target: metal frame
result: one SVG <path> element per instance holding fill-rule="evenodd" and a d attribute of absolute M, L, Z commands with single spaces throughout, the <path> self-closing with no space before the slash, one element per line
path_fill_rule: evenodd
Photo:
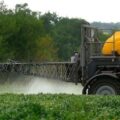
<path fill-rule="evenodd" d="M 101 55 L 101 50 L 103 46 L 104 42 L 103 43 L 99 41 L 95 41 L 95 37 L 97 36 L 92 36 L 91 32 L 92 34 L 93 30 L 95 35 L 96 29 L 97 28 L 94 28 L 88 25 L 83 25 L 81 28 L 81 48 L 80 53 L 81 57 L 80 58 L 81 74 L 82 72 L 81 77 L 82 83 L 83 85 L 87 82 L 89 78 L 94 76 L 94 75 L 98 74 L 98 70 L 100 72 L 105 69 L 109 70 L 110 69 L 111 71 L 111 68 L 107 67 L 112 65 L 112 69 L 113 68 L 119 71 L 117 66 L 120 66 L 120 56 L 116 56 L 115 52 L 114 51 L 111 55 L 107 56 L 106 56 L 102 54 Z M 115 49 L 115 36 L 113 36 L 113 52 Z M 99 53 L 95 54 L 94 55 L 95 50 Z M 102 69 L 98 69 L 101 67 L 103 67 Z"/>

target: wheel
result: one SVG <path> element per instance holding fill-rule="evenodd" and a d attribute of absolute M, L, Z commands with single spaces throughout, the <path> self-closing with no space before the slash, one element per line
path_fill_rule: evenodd
<path fill-rule="evenodd" d="M 104 95 L 119 95 L 120 93 L 120 83 L 115 79 L 106 77 L 104 78 L 100 78 L 96 80 L 91 84 L 89 89 L 88 90 L 88 94 Z"/>

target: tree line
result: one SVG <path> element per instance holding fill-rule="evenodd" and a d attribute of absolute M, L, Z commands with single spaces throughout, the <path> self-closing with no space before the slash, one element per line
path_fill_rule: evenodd
<path fill-rule="evenodd" d="M 50 12 L 43 14 L 42 13 L 33 11 L 29 8 L 27 3 L 21 4 L 17 4 L 14 9 L 8 9 L 5 4 L 3 0 L 0 3 L 0 61 L 4 61 L 8 59 L 11 59 L 21 61 L 27 61 L 31 60 L 36 61 L 62 61 L 69 60 L 74 51 L 79 51 L 80 47 L 81 36 L 80 35 L 81 29 L 81 25 L 85 23 L 88 23 L 83 19 L 73 18 L 61 17 L 59 16 L 55 13 L 50 13 Z"/>
<path fill-rule="evenodd" d="M 90 24 L 94 27 L 96 27 L 102 29 L 120 29 L 120 22 L 114 23 L 110 22 L 112 23 L 99 22 L 93 22 Z"/>

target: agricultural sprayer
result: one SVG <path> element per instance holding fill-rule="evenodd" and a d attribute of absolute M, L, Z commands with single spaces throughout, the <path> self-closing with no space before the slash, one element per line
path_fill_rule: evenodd
<path fill-rule="evenodd" d="M 113 33 L 111 37 L 108 38 L 105 42 L 101 42 L 98 38 L 96 32 L 97 30 L 89 25 L 83 25 L 81 28 L 81 43 L 80 50 L 77 54 L 73 59 L 76 59 L 69 62 L 53 62 L 37 63 L 31 62 L 27 63 L 23 63 L 14 61 L 10 61 L 6 63 L 0 63 L 0 71 L 3 72 L 11 72 L 22 73 L 26 75 L 33 75 L 48 78 L 58 79 L 63 80 L 67 82 L 74 82 L 77 84 L 79 81 L 83 86 L 83 94 L 90 94 L 111 95 L 116 95 L 120 94 L 120 36 L 119 31 Z"/>

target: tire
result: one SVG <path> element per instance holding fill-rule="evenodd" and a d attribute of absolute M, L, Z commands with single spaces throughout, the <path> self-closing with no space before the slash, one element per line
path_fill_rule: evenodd
<path fill-rule="evenodd" d="M 95 82 L 94 80 L 90 86 L 90 88 L 88 90 L 88 94 L 89 94 L 92 95 L 90 94 L 96 95 L 94 94 L 99 95 L 120 95 L 120 82 L 119 82 L 115 79 L 108 77 L 103 77 L 105 78 L 100 77 L 102 78 L 96 79 Z"/>

